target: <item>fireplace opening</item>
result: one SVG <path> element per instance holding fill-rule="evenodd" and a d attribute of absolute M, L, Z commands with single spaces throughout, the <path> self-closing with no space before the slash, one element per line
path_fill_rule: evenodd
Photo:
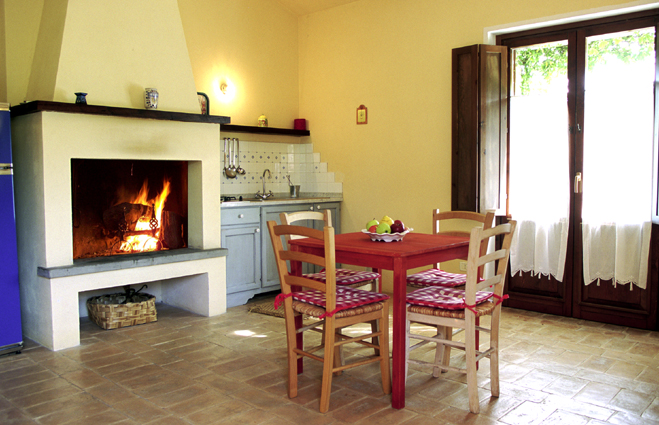
<path fill-rule="evenodd" d="M 188 184 L 188 161 L 146 160 L 121 160 L 75 159 L 71 160 L 72 189 L 73 259 L 78 259 L 187 248 Z"/>

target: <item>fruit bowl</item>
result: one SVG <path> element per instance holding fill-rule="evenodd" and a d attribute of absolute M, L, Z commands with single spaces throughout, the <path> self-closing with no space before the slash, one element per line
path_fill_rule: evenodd
<path fill-rule="evenodd" d="M 372 241 L 381 241 L 385 242 L 402 241 L 405 235 L 413 230 L 412 228 L 407 228 L 404 232 L 396 233 L 384 233 L 380 234 L 371 232 L 363 228 L 362 232 L 370 236 Z"/>

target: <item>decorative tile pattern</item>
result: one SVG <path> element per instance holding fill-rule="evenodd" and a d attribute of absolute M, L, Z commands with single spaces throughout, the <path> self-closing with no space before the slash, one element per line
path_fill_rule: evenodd
<path fill-rule="evenodd" d="M 265 169 L 270 170 L 271 178 L 266 178 L 266 191 L 270 190 L 274 193 L 289 193 L 287 175 L 289 175 L 293 184 L 301 186 L 300 191 L 306 193 L 342 193 L 342 183 L 336 181 L 334 173 L 328 171 L 327 163 L 321 163 L 321 154 L 313 151 L 313 144 L 290 144 L 263 142 L 255 142 L 240 140 L 240 166 L 246 170 L 246 174 L 230 179 L 222 174 L 221 187 L 222 194 L 231 196 L 250 195 L 262 190 L 262 180 Z M 224 159 L 224 149 L 222 144 L 220 153 Z M 238 161 L 238 154 L 235 154 L 234 161 Z"/>

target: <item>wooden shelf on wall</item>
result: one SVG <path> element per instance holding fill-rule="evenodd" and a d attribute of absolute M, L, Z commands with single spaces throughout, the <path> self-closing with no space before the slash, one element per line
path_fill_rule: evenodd
<path fill-rule="evenodd" d="M 229 132 L 246 133 L 261 134 L 284 135 L 299 137 L 307 136 L 311 135 L 309 130 L 303 130 L 287 129 L 267 127 L 249 126 L 229 124 L 222 124 L 220 128 L 220 132 Z"/>
<path fill-rule="evenodd" d="M 43 111 L 47 111 L 84 114 L 138 118 L 190 122 L 224 124 L 230 122 L 230 117 L 222 116 L 216 116 L 188 113 L 159 110 L 153 110 L 139 109 L 82 104 L 66 103 L 50 101 L 31 101 L 33 102 L 24 103 L 17 105 L 11 107 L 11 116 L 15 117 Z"/>

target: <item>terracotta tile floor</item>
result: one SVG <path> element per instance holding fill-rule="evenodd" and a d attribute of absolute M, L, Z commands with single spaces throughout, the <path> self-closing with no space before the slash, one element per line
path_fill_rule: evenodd
<path fill-rule="evenodd" d="M 377 364 L 353 369 L 334 379 L 329 413 L 317 413 L 321 373 L 316 361 L 307 360 L 300 381 L 300 395 L 293 400 L 287 399 L 284 320 L 247 312 L 248 305 L 232 308 L 224 315 L 208 319 L 159 303 L 157 323 L 105 332 L 86 319 L 81 320 L 81 346 L 55 353 L 27 340 L 23 354 L 0 357 L 0 424 L 8 424 L 262 424 L 464 424 L 659 424 L 659 332 L 651 332 L 504 308 L 501 344 L 501 398 L 489 398 L 488 361 L 482 361 L 478 379 L 481 389 L 481 415 L 468 413 L 464 375 L 445 373 L 438 380 L 422 369 L 411 368 L 407 384 L 407 407 L 401 411 L 390 408 L 390 397 L 382 395 Z M 428 357 L 433 354 L 424 348 L 412 352 L 414 357 Z"/>

